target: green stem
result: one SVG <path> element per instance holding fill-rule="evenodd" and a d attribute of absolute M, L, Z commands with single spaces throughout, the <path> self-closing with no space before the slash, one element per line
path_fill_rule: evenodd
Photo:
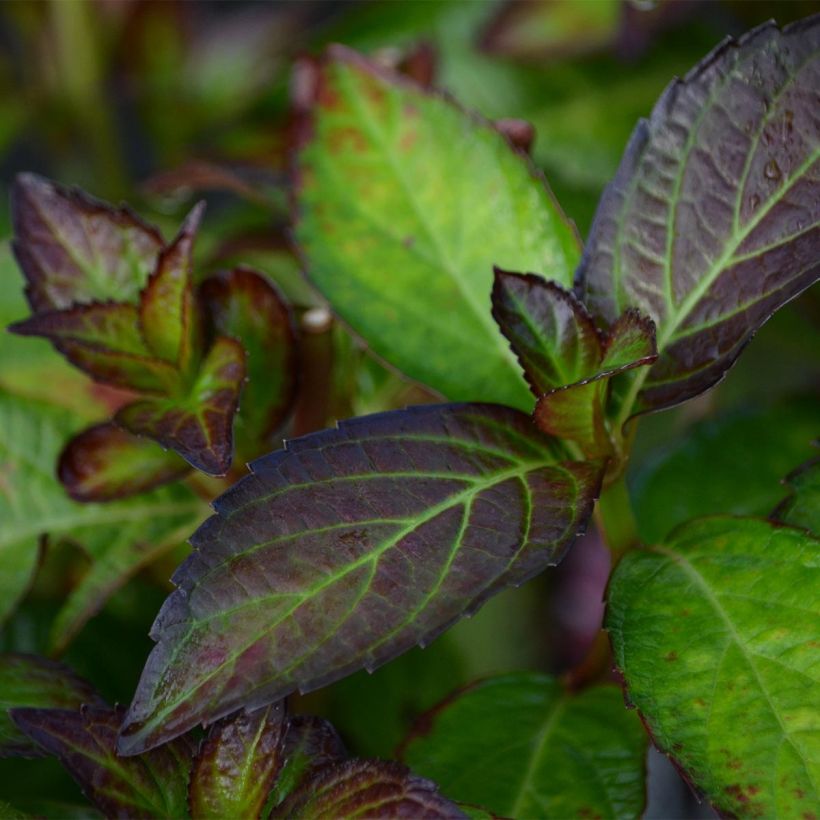
<path fill-rule="evenodd" d="M 601 533 L 612 553 L 614 566 L 626 552 L 638 545 L 640 541 L 624 476 L 621 477 L 605 489 L 600 498 L 596 510 L 596 522 Z"/>

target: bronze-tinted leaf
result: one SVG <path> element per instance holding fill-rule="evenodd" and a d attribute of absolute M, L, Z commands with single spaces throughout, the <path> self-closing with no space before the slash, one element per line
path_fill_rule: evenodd
<path fill-rule="evenodd" d="M 176 239 L 159 255 L 156 267 L 140 296 L 139 321 L 146 344 L 156 356 L 175 365 L 183 374 L 187 374 L 196 363 L 201 352 L 202 336 L 201 318 L 194 297 L 192 283 L 192 252 L 194 240 L 205 206 L 201 201 L 190 213 L 183 224 Z"/>
<path fill-rule="evenodd" d="M 195 759 L 189 787 L 189 800 L 191 815 L 195 818 L 255 818 L 259 817 L 283 763 L 282 739 L 284 724 L 284 703 L 280 702 L 251 712 L 242 711 L 215 724 L 200 749 Z"/>
<path fill-rule="evenodd" d="M 732 364 L 750 338 L 774 311 L 818 279 L 820 199 L 816 193 L 820 176 L 820 129 L 817 90 L 820 85 L 820 17 L 814 16 L 781 30 L 771 22 L 718 47 L 683 79 L 674 81 L 660 98 L 649 120 L 637 125 L 616 176 L 602 198 L 577 277 L 578 289 L 588 307 L 604 323 L 614 322 L 627 306 L 635 306 L 655 320 L 660 357 L 650 371 L 637 371 L 630 378 L 632 390 L 621 415 L 671 406 L 712 387 Z"/>
<path fill-rule="evenodd" d="M 162 398 L 149 398 L 131 403 L 117 412 L 115 420 L 132 433 L 151 437 L 163 446 L 174 450 L 193 466 L 209 474 L 223 475 L 230 466 L 233 446 L 232 424 L 245 374 L 245 354 L 241 344 L 233 339 L 218 336 L 203 361 L 193 386 L 187 395 Z"/>
<path fill-rule="evenodd" d="M 194 552 L 173 577 L 179 589 L 168 598 L 151 631 L 158 644 L 150 655 L 122 733 L 120 750 L 130 754 L 164 741 L 203 721 L 216 719 L 241 707 L 254 708 L 295 691 L 315 689 L 360 668 L 374 668 L 416 644 L 424 644 L 507 585 L 518 585 L 560 559 L 588 519 L 600 479 L 601 464 L 569 462 L 559 442 L 542 437 L 525 414 L 501 406 L 464 404 L 416 407 L 342 422 L 338 428 L 301 438 L 251 465 L 253 473 L 214 503 L 217 513 L 193 537 Z"/>
<path fill-rule="evenodd" d="M 19 707 L 33 707 L 53 709 L 70 709 L 79 707 L 82 703 L 101 704 L 100 698 L 92 686 L 63 664 L 33 655 L 12 653 L 0 654 L 0 757 L 13 756 L 35 757 L 43 754 L 42 749 L 15 726 L 7 710 Z"/>
<path fill-rule="evenodd" d="M 12 190 L 12 211 L 15 239 L 12 247 L 27 280 L 26 296 L 35 312 L 66 308 L 74 304 L 110 300 L 122 302 L 135 301 L 154 265 L 164 242 L 157 229 L 145 223 L 127 208 L 114 208 L 77 190 L 64 188 L 33 174 L 21 174 L 16 177 Z"/>
<path fill-rule="evenodd" d="M 349 760 L 322 769 L 285 799 L 272 813 L 273 818 L 349 818 L 372 817 L 443 818 L 467 818 L 466 814 L 454 803 L 440 795 L 434 783 L 414 775 L 405 766 L 392 761 L 370 760 Z"/>
<path fill-rule="evenodd" d="M 262 275 L 243 268 L 237 268 L 229 273 L 206 280 L 201 287 L 201 294 L 217 331 L 242 343 L 246 351 L 247 383 L 243 391 L 241 406 L 237 414 L 235 425 L 236 448 L 239 458 L 250 460 L 272 449 L 271 437 L 286 419 L 295 398 L 297 363 L 296 339 L 292 313 L 286 300 L 274 285 Z"/>
<path fill-rule="evenodd" d="M 46 751 L 55 756 L 79 785 L 88 799 L 109 817 L 124 818 L 187 818 L 187 787 L 192 760 L 192 747 L 187 738 L 181 738 L 145 754 L 125 759 L 116 755 L 116 733 L 122 718 L 121 710 L 97 706 L 84 706 L 76 711 L 28 708 L 12 710 L 12 718 L 19 729 Z"/>
<path fill-rule="evenodd" d="M 139 493 L 181 477 L 191 469 L 175 452 L 163 450 L 157 442 L 135 436 L 106 421 L 88 428 L 70 440 L 61 453 L 58 463 L 58 476 L 70 496 L 78 501 L 107 501 Z"/>

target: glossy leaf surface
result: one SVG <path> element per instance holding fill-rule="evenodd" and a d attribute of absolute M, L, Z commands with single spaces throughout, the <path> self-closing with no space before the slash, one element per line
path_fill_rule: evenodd
<path fill-rule="evenodd" d="M 153 268 L 163 243 L 161 235 L 126 208 L 114 208 L 77 190 L 67 189 L 32 174 L 19 174 L 12 188 L 12 208 L 15 238 L 13 245 L 15 254 L 27 280 L 27 295 L 34 312 L 67 308 L 76 303 L 113 300 L 120 302 L 134 302 Z"/>
<path fill-rule="evenodd" d="M 82 704 L 100 704 L 100 698 L 90 684 L 78 677 L 65 665 L 34 655 L 7 653 L 0 655 L 0 756 L 20 756 L 31 757 L 43 754 L 41 748 L 16 727 L 7 710 L 19 707 L 36 707 L 54 709 L 76 709 Z"/>
<path fill-rule="evenodd" d="M 564 462 L 557 444 L 541 436 L 524 414 L 498 405 L 428 405 L 341 422 L 338 428 L 291 441 L 285 449 L 251 464 L 253 473 L 214 503 L 217 513 L 192 538 L 195 551 L 173 578 L 179 589 L 168 598 L 151 631 L 158 644 L 150 655 L 123 731 L 121 750 L 130 754 L 243 706 L 250 708 L 326 684 L 362 667 L 374 668 L 418 643 L 425 643 L 506 585 L 519 584 L 558 560 L 587 521 L 600 479 L 600 464 Z"/>
<path fill-rule="evenodd" d="M 184 476 L 191 468 L 174 452 L 163 450 L 156 442 L 127 433 L 108 421 L 86 429 L 70 440 L 60 455 L 57 467 L 58 476 L 69 495 L 77 501 L 108 501 L 139 493 Z"/>
<path fill-rule="evenodd" d="M 215 724 L 198 752 L 194 763 L 189 790 L 189 802 L 191 815 L 196 818 L 258 818 L 283 763 L 282 738 L 284 723 L 284 705 L 281 701 L 249 713 L 242 711 Z"/>
<path fill-rule="evenodd" d="M 315 100 L 309 121 L 303 124 L 304 145 L 296 161 L 299 178 L 295 236 L 304 253 L 310 277 L 342 316 L 378 353 L 408 375 L 429 385 L 451 399 L 497 401 L 526 410 L 531 404 L 513 356 L 489 314 L 493 264 L 508 269 L 541 271 L 568 288 L 579 256 L 578 239 L 544 185 L 529 166 L 492 126 L 459 110 L 447 100 L 376 68 L 348 50 L 334 47 L 315 78 Z"/>
<path fill-rule="evenodd" d="M 300 788 L 290 794 L 281 805 L 275 808 L 271 816 L 275 818 L 343 818 L 386 817 L 463 818 L 468 817 L 456 805 L 442 796 L 433 783 L 414 775 L 402 765 L 391 761 L 371 760 L 349 760 L 320 770 Z"/>
<path fill-rule="evenodd" d="M 793 472 L 787 477 L 786 482 L 790 489 L 790 494 L 776 509 L 773 517 L 788 524 L 807 529 L 816 535 L 820 537 L 820 460 L 814 459 Z"/>
<path fill-rule="evenodd" d="M 577 817 L 634 818 L 641 814 L 644 803 L 644 761 L 647 738 L 635 714 L 625 710 L 622 694 L 616 686 L 596 686 L 576 694 L 567 693 L 555 679 L 538 674 L 519 674 L 487 679 L 462 691 L 421 717 L 404 748 L 403 758 L 415 771 L 436 781 L 443 792 L 454 799 L 481 805 L 509 818 L 528 817 L 561 818 Z"/>
<path fill-rule="evenodd" d="M 122 716 L 121 711 L 95 705 L 74 711 L 49 709 L 15 709 L 12 714 L 15 724 L 47 752 L 55 756 L 80 786 L 87 798 L 109 817 L 126 818 L 187 818 L 187 788 L 193 749 L 185 737 L 138 757 L 121 758 L 116 755 L 116 735 Z"/>
<path fill-rule="evenodd" d="M 801 817 L 814 811 L 820 799 L 820 717 L 815 705 L 820 701 L 820 651 L 817 640 L 817 625 L 820 621 L 820 541 L 802 530 L 753 519 L 717 517 L 697 520 L 676 530 L 662 545 L 628 553 L 617 567 L 610 582 L 607 620 L 617 665 L 624 676 L 628 697 L 640 711 L 659 748 L 676 759 L 696 785 L 720 811 L 738 816 Z"/>
<path fill-rule="evenodd" d="M 578 274 L 578 290 L 595 316 L 612 323 L 628 305 L 637 307 L 656 321 L 660 357 L 646 379 L 637 374 L 634 389 L 641 388 L 637 411 L 668 407 L 702 392 L 720 379 L 757 328 L 778 308 L 817 279 L 820 203 L 816 193 L 820 163 L 820 142 L 816 90 L 820 81 L 820 19 L 814 16 L 781 31 L 771 22 L 719 47 L 682 80 L 671 83 L 648 119 L 637 126 L 616 176 L 602 198 Z"/>
<path fill-rule="evenodd" d="M 644 543 L 658 543 L 676 526 L 698 516 L 728 513 L 737 515 L 768 516 L 784 496 L 783 479 L 794 467 L 811 457 L 813 450 L 811 443 L 818 434 L 818 415 L 816 398 L 810 397 L 804 400 L 793 399 L 787 403 L 766 407 L 727 412 L 694 424 L 663 448 L 658 448 L 629 475 L 630 494 L 633 500 L 639 533 Z"/>
<path fill-rule="evenodd" d="M 115 420 L 133 434 L 149 436 L 165 447 L 174 450 L 194 467 L 212 475 L 222 475 L 229 469 L 233 452 L 232 424 L 245 374 L 245 355 L 242 346 L 234 339 L 218 336 L 204 359 L 191 390 L 185 397 L 148 398 L 131 403 L 117 412 Z"/>
<path fill-rule="evenodd" d="M 236 268 L 228 274 L 206 280 L 201 287 L 201 294 L 218 333 L 237 339 L 246 350 L 247 383 L 243 391 L 241 405 L 237 414 L 234 428 L 237 452 L 246 461 L 272 449 L 271 437 L 286 419 L 295 398 L 297 367 L 297 349 L 292 313 L 286 300 L 274 285 L 262 275 L 243 268 Z"/>

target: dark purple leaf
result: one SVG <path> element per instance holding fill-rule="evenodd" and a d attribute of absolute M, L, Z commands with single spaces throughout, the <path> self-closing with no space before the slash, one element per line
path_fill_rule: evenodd
<path fill-rule="evenodd" d="M 818 91 L 820 87 L 820 17 L 815 16 L 780 30 L 772 22 L 722 44 L 685 77 L 669 85 L 650 117 L 636 128 L 616 176 L 602 198 L 577 277 L 578 289 L 591 312 L 604 323 L 614 322 L 628 306 L 635 306 L 655 320 L 660 357 L 652 369 L 631 375 L 631 389 L 622 414 L 664 408 L 690 398 L 717 383 L 754 333 L 777 308 L 817 280 L 820 243 L 818 180 L 820 176 L 820 131 Z"/>
<path fill-rule="evenodd" d="M 162 398 L 149 398 L 132 403 L 119 410 L 115 417 L 116 422 L 132 433 L 151 437 L 163 446 L 174 450 L 194 467 L 212 475 L 223 475 L 230 466 L 232 455 L 232 424 L 244 378 L 245 368 L 243 348 L 236 340 L 218 336 L 203 361 L 195 382 L 187 395 Z"/>
<path fill-rule="evenodd" d="M 350 760 L 319 770 L 314 776 L 286 798 L 284 802 L 275 808 L 271 816 L 275 818 L 329 818 L 418 818 L 467 818 L 466 814 L 455 804 L 440 795 L 434 783 L 414 775 L 405 766 L 392 761 L 370 760 Z"/>
<path fill-rule="evenodd" d="M 88 428 L 70 440 L 61 453 L 58 463 L 58 476 L 70 496 L 78 501 L 107 501 L 139 493 L 181 477 L 189 471 L 189 466 L 175 453 L 163 450 L 156 442 L 130 434 L 109 422 L 105 422 Z"/>
<path fill-rule="evenodd" d="M 14 709 L 11 714 L 16 726 L 46 751 L 55 756 L 79 785 L 88 799 L 109 817 L 124 818 L 187 818 L 187 787 L 191 766 L 193 749 L 187 738 L 181 738 L 143 755 L 126 758 L 116 756 L 116 733 L 122 718 L 121 710 L 95 706 L 83 706 L 77 711 L 54 709 Z"/>
<path fill-rule="evenodd" d="M 215 502 L 216 514 L 193 537 L 194 552 L 173 577 L 179 589 L 168 598 L 151 632 L 158 642 L 148 661 L 121 736 L 122 753 L 134 753 L 173 737 L 200 722 L 214 720 L 241 707 L 254 708 L 297 690 L 312 690 L 363 667 L 373 669 L 416 644 L 425 644 L 507 585 L 517 585 L 558 561 L 587 522 L 599 485 L 601 464 L 568 462 L 559 442 L 542 437 L 525 414 L 501 406 L 460 404 L 416 407 L 342 422 L 338 428 L 294 440 L 285 448 L 250 465 L 253 473 Z"/>
<path fill-rule="evenodd" d="M 175 365 L 186 376 L 195 365 L 201 352 L 202 336 L 201 318 L 194 297 L 192 283 L 192 253 L 193 243 L 204 209 L 204 202 L 200 202 L 187 217 L 173 243 L 161 252 L 155 269 L 140 296 L 139 317 L 143 337 L 150 350 L 158 357 Z"/>
<path fill-rule="evenodd" d="M 237 454 L 245 460 L 249 460 L 272 449 L 271 437 L 286 419 L 295 398 L 296 388 L 297 352 L 293 318 L 289 305 L 273 284 L 261 275 L 247 269 L 238 268 L 227 274 L 206 280 L 202 285 L 201 294 L 217 331 L 242 343 L 246 351 L 247 383 L 242 394 L 242 405 L 237 414 L 235 426 Z"/>
<path fill-rule="evenodd" d="M 11 720 L 8 710 L 18 707 L 38 707 L 52 709 L 65 709 L 78 708 L 82 703 L 101 704 L 100 697 L 89 683 L 78 677 L 65 665 L 34 655 L 7 653 L 0 655 L 0 757 L 14 756 L 35 757 L 43 754 L 41 748 L 18 729 Z"/>
<path fill-rule="evenodd" d="M 195 759 L 189 787 L 189 803 L 192 816 L 196 818 L 258 818 L 262 810 L 283 763 L 282 739 L 284 723 L 284 703 L 279 702 L 249 713 L 244 710 L 215 724 L 200 749 Z"/>
<path fill-rule="evenodd" d="M 164 242 L 156 228 L 145 223 L 127 208 L 114 208 L 77 190 L 64 188 L 33 174 L 21 174 L 16 177 L 12 190 L 12 211 L 15 239 L 12 247 L 27 280 L 26 294 L 33 310 L 37 312 L 66 308 L 75 304 L 114 299 L 120 302 L 135 301 L 153 268 Z"/>

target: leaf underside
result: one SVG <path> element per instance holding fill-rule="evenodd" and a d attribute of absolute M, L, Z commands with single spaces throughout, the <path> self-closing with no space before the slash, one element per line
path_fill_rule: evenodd
<path fill-rule="evenodd" d="M 756 519 L 716 517 L 697 520 L 676 530 L 662 545 L 626 554 L 610 581 L 607 621 L 617 665 L 624 676 L 628 698 L 638 707 L 659 748 L 676 759 L 694 783 L 721 812 L 744 817 L 806 817 L 816 810 L 820 796 L 820 718 L 816 705 L 820 700 L 820 653 L 816 630 L 820 619 L 820 542 L 805 531 Z"/>
<path fill-rule="evenodd" d="M 541 435 L 524 414 L 501 406 L 464 404 L 417 407 L 344 422 L 338 428 L 289 442 L 287 448 L 251 464 L 252 473 L 214 503 L 216 514 L 191 538 L 195 551 L 173 578 L 179 589 L 167 599 L 151 633 L 158 643 L 150 656 L 123 729 L 120 750 L 132 754 L 243 706 L 254 708 L 295 691 L 315 689 L 363 667 L 372 669 L 419 643 L 425 644 L 504 586 L 520 584 L 560 558 L 587 521 L 600 479 L 601 464 L 566 462 L 557 444 Z"/>
<path fill-rule="evenodd" d="M 715 384 L 732 364 L 748 340 L 775 310 L 818 279 L 820 197 L 816 196 L 820 167 L 820 18 L 815 16 L 780 30 L 772 23 L 760 26 L 737 41 L 727 40 L 686 76 L 668 86 L 649 119 L 636 127 L 616 176 L 602 198 L 577 276 L 577 289 L 592 313 L 605 323 L 613 322 L 627 306 L 637 307 L 656 321 L 660 356 L 643 384 L 636 411 L 659 409 L 684 401 Z"/>

